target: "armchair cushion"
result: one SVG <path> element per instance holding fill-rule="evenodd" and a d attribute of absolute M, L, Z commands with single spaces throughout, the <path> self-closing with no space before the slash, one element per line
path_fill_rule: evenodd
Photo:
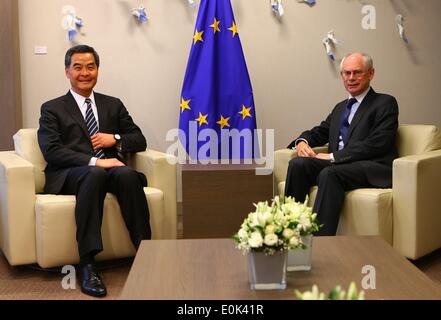
<path fill-rule="evenodd" d="M 69 264 L 75 264 L 79 262 L 79 258 L 76 239 L 75 210 L 75 196 L 67 195 L 55 195 L 45 194 L 36 196 L 35 211 L 36 209 L 36 232 L 37 262 L 41 267 L 46 268 Z M 135 250 L 131 242 L 130 237 L 121 214 L 119 206 L 115 196 L 107 193 L 104 204 L 104 211 L 102 227 L 102 237 L 104 250 L 97 256 L 97 260 L 102 260 L 132 256 L 135 254 Z M 151 216 L 150 219 L 152 227 L 152 237 L 157 240 L 161 235 L 156 233 L 156 230 L 162 230 L 163 216 L 163 208 L 164 204 L 162 191 L 152 188 L 144 188 Z"/>
<path fill-rule="evenodd" d="M 357 189 L 346 193 L 344 204 L 343 206 L 337 231 L 337 235 L 379 235 L 392 246 L 393 240 L 393 224 L 392 189 L 373 189 L 365 188 L 363 189 Z M 309 205 L 313 206 L 318 188 L 313 186 L 310 193 L 310 201 Z"/>
<path fill-rule="evenodd" d="M 393 240 L 393 222 L 392 189 L 365 189 L 357 189 L 346 193 L 345 201 L 343 206 L 337 231 L 337 234 L 346 235 L 379 235 L 392 246 Z M 318 188 L 316 186 L 311 189 L 309 196 L 309 206 L 313 206 L 314 204 Z M 280 195 L 284 194 L 285 181 L 278 184 L 278 190 Z"/>
<path fill-rule="evenodd" d="M 396 140 L 397 148 L 399 153 L 399 157 L 404 157 L 410 155 L 416 155 L 435 150 L 441 149 L 441 135 L 440 131 L 436 126 L 428 125 L 408 125 L 404 124 L 399 126 L 397 134 L 397 142 Z"/>

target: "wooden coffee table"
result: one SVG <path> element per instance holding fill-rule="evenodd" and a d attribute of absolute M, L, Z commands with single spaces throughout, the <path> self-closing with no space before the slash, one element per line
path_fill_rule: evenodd
<path fill-rule="evenodd" d="M 365 290 L 366 299 L 441 299 L 441 286 L 430 279 L 406 259 L 393 250 L 391 246 L 378 237 L 368 236 L 356 237 L 351 235 L 342 237 L 314 237 L 312 260 L 312 270 L 308 272 L 288 272 L 287 277 L 287 290 L 259 291 L 251 291 L 248 279 L 247 258 L 236 247 L 232 239 L 162 240 L 143 241 L 138 251 L 122 293 L 121 299 L 202 300 L 294 299 L 294 288 L 303 291 L 310 291 L 313 284 L 317 284 L 322 292 L 328 292 L 339 283 L 346 290 L 351 281 L 355 281 L 359 290 L 364 276 L 361 269 L 367 265 L 374 266 L 376 273 L 376 290 Z"/>

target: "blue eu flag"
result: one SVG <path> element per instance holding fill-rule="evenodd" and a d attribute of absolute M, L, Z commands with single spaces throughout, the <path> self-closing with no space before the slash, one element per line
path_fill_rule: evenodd
<path fill-rule="evenodd" d="M 180 140 L 191 159 L 252 159 L 258 154 L 257 140 L 255 136 L 256 122 L 256 115 L 251 84 L 230 0 L 201 0 L 181 96 L 180 107 Z"/>

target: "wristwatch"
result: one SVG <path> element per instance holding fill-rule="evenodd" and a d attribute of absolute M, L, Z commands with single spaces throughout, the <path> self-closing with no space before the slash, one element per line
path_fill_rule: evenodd
<path fill-rule="evenodd" d="M 116 141 L 116 147 L 118 152 L 121 152 L 122 150 L 121 140 L 121 136 L 118 134 L 114 134 L 114 138 Z"/>

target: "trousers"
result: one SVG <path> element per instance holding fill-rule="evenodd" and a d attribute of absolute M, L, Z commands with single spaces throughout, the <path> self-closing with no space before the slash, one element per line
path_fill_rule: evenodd
<path fill-rule="evenodd" d="M 329 161 L 322 160 L 314 158 L 306 158 L 298 157 L 291 160 L 289 163 L 285 188 L 285 195 L 294 197 L 296 201 L 303 202 L 310 191 L 311 187 L 317 185 L 318 190 L 315 202 L 313 208 L 313 212 L 317 214 L 317 218 L 322 227 L 316 234 L 319 236 L 330 236 L 335 235 L 337 230 L 340 214 L 343 204 L 346 191 L 361 188 L 373 187 L 368 180 L 366 174 L 365 169 L 361 164 L 356 162 L 344 164 L 334 164 Z"/>
<path fill-rule="evenodd" d="M 127 166 L 108 169 L 92 166 L 72 167 L 59 194 L 76 195 L 75 217 L 77 229 L 76 236 L 80 256 L 90 255 L 94 255 L 103 250 L 101 233 L 101 229 L 103 214 L 104 200 L 107 192 L 114 194 L 118 201 L 124 221 L 129 232 L 132 241 L 136 249 L 139 247 L 141 241 L 147 239 L 151 239 L 151 231 L 149 219 L 149 210 L 143 187 L 147 186 L 147 181 L 144 175 Z"/>

